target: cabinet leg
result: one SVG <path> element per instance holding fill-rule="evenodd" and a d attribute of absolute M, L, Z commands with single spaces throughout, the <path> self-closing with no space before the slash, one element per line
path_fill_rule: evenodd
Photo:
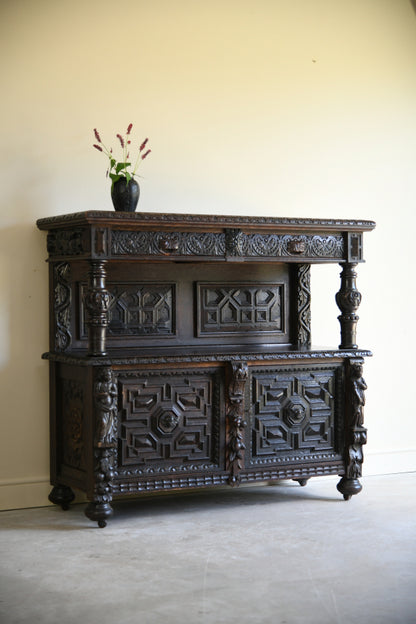
<path fill-rule="evenodd" d="M 351 496 L 359 493 L 362 489 L 362 485 L 357 478 L 348 478 L 343 476 L 337 485 L 337 488 L 340 493 L 343 494 L 344 500 L 350 500 Z"/>
<path fill-rule="evenodd" d="M 48 497 L 49 501 L 57 505 L 61 506 L 63 510 L 68 510 L 70 503 L 75 499 L 75 495 L 70 487 L 63 485 L 55 485 L 51 491 Z"/>
<path fill-rule="evenodd" d="M 107 524 L 107 519 L 112 516 L 113 510 L 111 506 L 108 502 L 100 503 L 94 502 L 90 502 L 85 510 L 85 514 L 89 519 L 98 523 L 99 528 L 104 528 Z"/>
<path fill-rule="evenodd" d="M 307 478 L 302 478 L 298 479 L 293 479 L 293 481 L 295 481 L 299 483 L 299 485 L 303 487 L 306 486 L 309 479 Z"/>

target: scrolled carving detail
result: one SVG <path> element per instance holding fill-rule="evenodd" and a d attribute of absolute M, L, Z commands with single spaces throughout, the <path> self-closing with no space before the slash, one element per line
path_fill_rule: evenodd
<path fill-rule="evenodd" d="M 70 267 L 69 263 L 63 262 L 54 266 L 54 303 L 55 325 L 55 349 L 60 352 L 64 351 L 71 345 L 72 337 L 70 330 L 71 322 L 71 289 L 69 283 L 70 271 Z"/>
<path fill-rule="evenodd" d="M 297 321 L 298 325 L 297 330 L 297 340 L 298 346 L 307 346 L 311 344 L 311 297 L 310 274 L 310 264 L 301 264 L 297 266 Z"/>

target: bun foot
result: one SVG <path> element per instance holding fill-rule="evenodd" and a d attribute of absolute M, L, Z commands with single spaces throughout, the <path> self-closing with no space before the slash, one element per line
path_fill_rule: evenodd
<path fill-rule="evenodd" d="M 55 485 L 51 491 L 48 497 L 49 501 L 60 506 L 65 511 L 69 509 L 70 503 L 75 499 L 75 495 L 70 487 L 62 485 Z"/>
<path fill-rule="evenodd" d="M 100 503 L 90 502 L 85 510 L 85 514 L 89 519 L 98 523 L 98 528 L 105 528 L 107 524 L 107 519 L 113 515 L 113 509 L 109 503 Z"/>
<path fill-rule="evenodd" d="M 337 486 L 338 491 L 343 494 L 344 500 L 350 500 L 351 496 L 358 494 L 362 490 L 362 486 L 358 479 L 354 478 L 355 479 L 350 479 L 346 477 L 342 477 Z"/>
<path fill-rule="evenodd" d="M 298 482 L 301 487 L 307 486 L 308 478 L 301 478 L 299 479 L 294 479 L 292 480 Z"/>

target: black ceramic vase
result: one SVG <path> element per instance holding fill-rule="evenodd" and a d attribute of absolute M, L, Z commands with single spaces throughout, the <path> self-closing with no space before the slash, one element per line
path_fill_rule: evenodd
<path fill-rule="evenodd" d="M 111 195 L 115 211 L 135 212 L 140 194 L 140 188 L 138 182 L 132 178 L 127 184 L 126 178 L 122 177 L 112 185 Z"/>

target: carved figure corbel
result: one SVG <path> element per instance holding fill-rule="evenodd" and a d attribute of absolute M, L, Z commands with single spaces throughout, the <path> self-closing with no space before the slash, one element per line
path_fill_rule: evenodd
<path fill-rule="evenodd" d="M 362 447 L 367 441 L 367 429 L 363 426 L 364 420 L 365 392 L 367 386 L 363 376 L 363 360 L 358 358 L 349 361 L 347 379 L 350 410 L 346 431 L 346 441 L 345 474 L 337 486 L 338 490 L 344 495 L 344 499 L 348 500 L 352 495 L 360 492 L 362 487 L 358 479 L 362 474 L 362 464 L 364 459 Z"/>
<path fill-rule="evenodd" d="M 113 511 L 110 504 L 112 500 L 112 481 L 114 474 L 117 440 L 117 386 L 111 368 L 105 367 L 98 369 L 95 373 L 94 391 L 93 395 L 94 401 L 95 430 L 94 439 L 94 490 L 93 499 L 86 508 L 85 515 L 92 520 L 97 521 L 100 528 L 106 527 L 106 518 L 112 515 Z"/>
<path fill-rule="evenodd" d="M 240 472 L 243 468 L 245 446 L 244 441 L 244 429 L 246 425 L 244 418 L 245 403 L 244 400 L 245 388 L 248 376 L 248 367 L 246 362 L 231 362 L 232 371 L 232 375 L 228 390 L 228 400 L 227 423 L 228 432 L 227 441 L 227 467 L 230 473 L 229 480 L 229 485 L 234 486 L 240 484 Z"/>

